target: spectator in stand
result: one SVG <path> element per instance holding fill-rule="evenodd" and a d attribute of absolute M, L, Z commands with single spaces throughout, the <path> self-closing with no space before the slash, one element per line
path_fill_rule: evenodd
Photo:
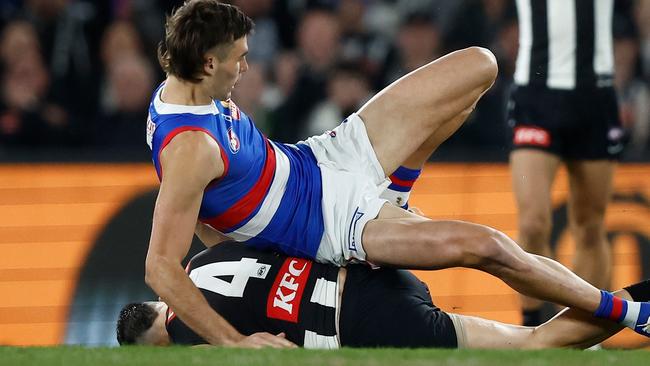
<path fill-rule="evenodd" d="M 255 32 L 248 37 L 249 51 L 247 58 L 250 62 L 269 62 L 274 59 L 278 52 L 280 45 L 279 37 L 277 27 L 275 21 L 270 17 L 270 13 L 273 7 L 273 0 L 235 0 L 231 3 L 238 7 L 245 13 L 255 21 Z"/>
<path fill-rule="evenodd" d="M 269 121 L 270 105 L 274 102 L 269 100 L 269 88 L 265 69 L 263 64 L 248 62 L 248 70 L 241 78 L 233 91 L 232 99 L 236 100 L 238 107 L 243 110 L 250 111 L 249 116 L 255 121 L 255 125 L 267 135 L 270 130 Z"/>
<path fill-rule="evenodd" d="M 111 103 L 103 109 L 96 126 L 93 141 L 98 145 L 122 148 L 134 148 L 142 151 L 141 156 L 148 156 L 148 151 L 143 136 L 146 124 L 148 106 L 151 97 L 150 93 L 154 85 L 154 71 L 152 66 L 144 56 L 135 54 L 128 54 L 111 64 L 108 70 L 107 90 Z"/>
<path fill-rule="evenodd" d="M 405 74 L 416 69 L 421 66 L 440 56 L 441 41 L 439 32 L 433 18 L 429 14 L 417 12 L 406 16 L 398 31 L 395 48 L 389 55 L 385 63 L 383 73 L 382 71 L 383 78 L 379 86 L 383 87 L 389 84 Z"/>
<path fill-rule="evenodd" d="M 355 64 L 341 64 L 336 67 L 328 81 L 327 90 L 327 99 L 317 105 L 312 112 L 309 118 L 302 134 L 306 136 L 311 136 L 318 135 L 333 129 L 338 126 L 340 122 L 357 110 L 372 96 L 368 78 L 362 71 L 361 73 L 362 68 Z"/>
<path fill-rule="evenodd" d="M 39 36 L 43 57 L 50 74 L 50 95 L 52 101 L 66 111 L 68 130 L 67 136 L 62 144 L 78 144 L 83 142 L 83 135 L 89 127 L 88 122 L 92 120 L 98 105 L 99 85 L 95 82 L 100 71 L 99 62 L 99 47 L 101 34 L 108 21 L 107 2 L 102 2 L 83 0 L 24 0 L 24 15 L 35 27 Z"/>
<path fill-rule="evenodd" d="M 143 47 L 139 34 L 133 24 L 128 21 L 116 21 L 108 26 L 103 36 L 100 52 L 104 70 L 107 71 L 111 64 L 126 54 L 134 54 L 143 55 Z"/>
<path fill-rule="evenodd" d="M 297 35 L 301 60 L 302 64 L 298 72 L 295 84 L 291 93 L 284 102 L 274 113 L 273 119 L 274 131 L 273 135 L 276 140 L 287 142 L 293 142 L 307 137 L 300 134 L 310 113 L 315 105 L 326 98 L 327 75 L 338 60 L 340 43 L 340 30 L 337 18 L 330 10 L 316 9 L 307 12 L 302 19 Z"/>
<path fill-rule="evenodd" d="M 341 51 L 341 61 L 351 63 L 355 63 L 360 70 L 374 80 L 380 77 L 381 67 L 391 48 L 390 40 L 386 37 L 377 33 L 370 32 L 366 26 L 366 21 L 365 16 L 368 10 L 369 2 L 364 0 L 341 0 L 337 12 L 342 34 Z"/>
<path fill-rule="evenodd" d="M 151 97 L 150 92 L 154 85 L 156 76 L 153 66 L 143 51 L 142 41 L 139 34 L 133 24 L 127 21 L 116 21 L 107 28 L 102 41 L 101 56 L 104 67 L 104 79 L 102 85 L 101 107 L 94 126 L 92 136 L 93 143 L 102 146 L 133 148 L 142 150 L 143 155 L 148 153 L 142 137 L 146 123 L 148 106 Z"/>
<path fill-rule="evenodd" d="M 2 65 L 0 113 L 0 140 L 4 143 L 23 145 L 40 145 L 62 142 L 67 133 L 68 121 L 67 112 L 49 100 L 48 95 L 50 84 L 50 76 L 42 58 L 40 46 L 35 29 L 30 23 L 22 20 L 10 22 L 5 28 L 0 39 L 0 54 Z"/>

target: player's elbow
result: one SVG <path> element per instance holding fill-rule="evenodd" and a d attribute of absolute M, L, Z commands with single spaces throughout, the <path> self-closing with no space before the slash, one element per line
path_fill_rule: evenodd
<path fill-rule="evenodd" d="M 161 260 L 159 256 L 152 255 L 148 255 L 145 264 L 145 283 L 149 286 L 155 291 L 157 289 L 162 277 L 162 271 L 164 271 L 164 265 Z"/>

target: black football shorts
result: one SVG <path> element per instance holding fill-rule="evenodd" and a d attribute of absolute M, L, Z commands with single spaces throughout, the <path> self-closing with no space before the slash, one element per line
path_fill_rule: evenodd
<path fill-rule="evenodd" d="M 408 271 L 383 268 L 374 270 L 362 264 L 351 264 L 346 267 L 348 271 L 341 305 L 339 326 L 341 346 L 350 347 L 403 347 L 410 348 L 421 347 L 454 348 L 458 346 L 456 333 L 451 317 L 434 305 L 427 286 Z"/>
<path fill-rule="evenodd" d="M 508 123 L 513 130 L 512 141 L 512 149 L 533 148 L 549 152 L 565 160 L 618 160 L 626 144 L 626 135 L 620 123 L 616 93 L 611 87 L 576 90 L 560 90 L 526 86 L 515 86 L 511 92 L 508 110 Z"/>

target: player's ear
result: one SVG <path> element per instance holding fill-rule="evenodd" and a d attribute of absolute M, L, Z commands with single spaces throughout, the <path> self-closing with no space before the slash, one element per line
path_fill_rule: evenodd
<path fill-rule="evenodd" d="M 213 74 L 217 71 L 218 65 L 218 61 L 216 56 L 208 53 L 209 54 L 206 54 L 204 59 L 205 59 L 203 67 L 204 67 L 204 72 L 208 75 L 215 75 Z"/>

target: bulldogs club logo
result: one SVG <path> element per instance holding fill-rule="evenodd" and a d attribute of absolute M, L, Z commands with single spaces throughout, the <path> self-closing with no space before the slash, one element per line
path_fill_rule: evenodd
<path fill-rule="evenodd" d="M 240 141 L 236 134 L 233 132 L 232 127 L 228 129 L 227 133 L 228 139 L 228 143 L 230 150 L 233 154 L 235 154 L 239 151 L 240 147 Z"/>

